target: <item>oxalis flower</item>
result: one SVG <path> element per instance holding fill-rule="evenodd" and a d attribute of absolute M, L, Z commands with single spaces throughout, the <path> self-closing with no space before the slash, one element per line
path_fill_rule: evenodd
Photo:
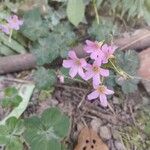
<path fill-rule="evenodd" d="M 101 62 L 99 61 L 95 61 L 92 65 L 88 64 L 85 69 L 87 70 L 85 74 L 85 78 L 83 79 L 88 80 L 92 78 L 93 80 L 93 86 L 98 85 L 101 83 L 100 78 L 100 76 L 106 77 L 109 76 L 109 70 L 101 68 L 100 65 L 101 67 Z"/>
<path fill-rule="evenodd" d="M 86 40 L 86 45 L 84 46 L 84 50 L 85 52 L 90 54 L 90 58 L 96 60 L 99 55 L 99 59 L 103 59 L 104 55 L 104 54 L 101 49 L 101 47 L 103 43 L 104 42 L 100 42 L 96 41 L 95 42 L 88 40 Z"/>
<path fill-rule="evenodd" d="M 98 85 L 94 87 L 95 90 L 87 96 L 88 100 L 92 100 L 98 98 L 99 98 L 100 102 L 103 107 L 107 107 L 108 104 L 106 95 L 110 95 L 114 94 L 114 91 L 108 89 L 106 86 L 102 85 Z"/>
<path fill-rule="evenodd" d="M 3 30 L 1 31 L 7 34 L 10 34 L 10 29 L 11 31 L 10 26 L 9 24 L 0 24 L 0 30 Z"/>
<path fill-rule="evenodd" d="M 11 17 L 7 19 L 7 21 L 11 29 L 18 30 L 20 29 L 20 27 L 23 23 L 23 21 L 18 19 L 18 16 L 15 15 L 11 16 Z"/>
<path fill-rule="evenodd" d="M 113 55 L 115 51 L 117 48 L 117 47 L 113 45 L 111 46 L 110 46 L 106 44 L 105 44 L 101 47 L 101 51 L 103 52 L 103 55 L 104 53 L 103 58 L 100 53 L 98 57 L 100 59 L 102 59 L 102 63 L 108 63 L 108 61 L 110 58 L 114 58 L 114 55 Z"/>
<path fill-rule="evenodd" d="M 73 79 L 78 73 L 83 79 L 85 76 L 85 75 L 83 71 L 83 69 L 87 64 L 87 63 L 84 58 L 80 59 L 77 57 L 75 52 L 73 51 L 69 51 L 68 55 L 70 59 L 68 60 L 64 60 L 63 63 L 63 67 L 68 68 L 70 68 L 69 74 Z"/>

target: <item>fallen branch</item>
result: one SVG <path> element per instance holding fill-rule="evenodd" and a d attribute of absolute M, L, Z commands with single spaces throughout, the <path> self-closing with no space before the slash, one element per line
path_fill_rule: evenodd
<path fill-rule="evenodd" d="M 35 68 L 36 66 L 36 59 L 34 55 L 32 54 L 20 54 L 22 55 L 17 55 L 2 57 L 0 59 L 0 74 L 4 74 L 14 72 L 30 69 Z M 146 47 L 150 47 L 150 31 L 145 29 L 141 29 L 143 30 L 138 30 L 133 33 L 132 35 L 124 37 L 117 39 L 114 40 L 114 44 L 115 44 L 121 48 L 122 50 L 127 49 L 143 49 Z M 75 48 L 75 52 L 76 51 L 78 56 L 82 57 L 86 56 L 86 55 L 83 50 L 83 46 L 81 44 Z M 142 77 L 143 73 L 141 72 L 145 72 L 148 70 L 143 68 L 141 68 L 140 69 L 139 73 L 140 73 Z M 141 67 L 143 66 L 143 62 L 144 64 L 145 62 L 144 60 L 141 64 Z M 148 72 L 147 71 L 148 75 L 146 76 L 150 76 L 150 73 Z M 139 55 L 143 55 L 143 52 L 142 54 Z M 145 77 L 144 75 L 143 77 Z"/>

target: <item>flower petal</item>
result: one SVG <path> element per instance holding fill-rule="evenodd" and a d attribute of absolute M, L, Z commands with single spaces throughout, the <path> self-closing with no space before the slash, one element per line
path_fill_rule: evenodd
<path fill-rule="evenodd" d="M 85 74 L 84 80 L 88 80 L 92 78 L 93 76 L 93 72 L 90 68 Z"/>
<path fill-rule="evenodd" d="M 77 57 L 75 52 L 74 51 L 70 51 L 69 50 L 68 55 L 71 59 L 76 59 Z"/>
<path fill-rule="evenodd" d="M 96 52 L 92 52 L 90 56 L 92 60 L 93 59 L 97 59 L 98 55 L 98 53 Z"/>
<path fill-rule="evenodd" d="M 80 76 L 81 77 L 84 79 L 85 77 L 85 73 L 84 73 L 82 68 L 80 68 L 82 67 L 78 68 L 78 73 Z"/>
<path fill-rule="evenodd" d="M 86 60 L 83 58 L 81 59 L 80 60 L 82 68 L 83 66 L 84 68 L 87 64 Z"/>
<path fill-rule="evenodd" d="M 94 91 L 87 96 L 88 100 L 96 99 L 99 95 L 99 94 L 96 90 Z"/>
<path fill-rule="evenodd" d="M 93 87 L 100 84 L 101 83 L 100 79 L 100 75 L 98 74 L 97 74 L 93 76 Z"/>
<path fill-rule="evenodd" d="M 105 77 L 109 76 L 109 70 L 101 68 L 100 70 L 100 74 Z"/>
<path fill-rule="evenodd" d="M 108 95 L 114 94 L 114 91 L 110 90 L 106 88 L 105 92 L 104 93 Z"/>
<path fill-rule="evenodd" d="M 69 75 L 73 78 L 77 75 L 78 69 L 75 67 L 71 68 L 69 71 Z"/>
<path fill-rule="evenodd" d="M 102 94 L 99 96 L 101 104 L 103 107 L 107 107 L 108 104 L 106 95 L 104 94 Z"/>
<path fill-rule="evenodd" d="M 73 63 L 73 60 L 63 60 L 63 65 L 62 63 L 63 67 L 68 68 L 72 67 Z"/>

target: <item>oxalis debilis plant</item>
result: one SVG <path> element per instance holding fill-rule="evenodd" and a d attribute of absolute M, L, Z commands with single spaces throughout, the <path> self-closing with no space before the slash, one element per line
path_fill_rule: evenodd
<path fill-rule="evenodd" d="M 115 58 L 114 53 L 117 48 L 117 46 L 110 44 L 112 45 L 109 45 L 103 42 L 94 41 L 86 40 L 86 43 L 84 47 L 84 51 L 89 55 L 89 57 L 83 58 L 78 58 L 74 50 L 69 51 L 68 54 L 68 58 L 67 60 L 63 60 L 63 67 L 68 68 L 70 68 L 69 73 L 72 79 L 73 78 L 77 75 L 79 75 L 83 80 L 87 81 L 91 79 L 92 79 L 92 85 L 94 90 L 88 95 L 87 96 L 88 100 L 93 100 L 99 97 L 100 103 L 103 107 L 107 107 L 108 106 L 107 95 L 111 95 L 115 92 L 109 89 L 108 89 L 106 85 L 104 85 L 104 81 L 106 77 L 109 77 L 109 68 L 113 69 L 116 72 L 120 75 L 120 78 L 117 80 L 124 80 L 128 78 L 134 78 L 128 74 L 124 71 L 118 66 L 117 66 L 115 62 Z M 87 58 L 89 58 L 93 61 L 87 61 L 90 59 Z"/>

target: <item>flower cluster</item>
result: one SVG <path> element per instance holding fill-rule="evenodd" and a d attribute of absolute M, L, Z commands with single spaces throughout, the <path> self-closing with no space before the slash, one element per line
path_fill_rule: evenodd
<path fill-rule="evenodd" d="M 100 102 L 103 107 L 106 107 L 108 104 L 106 95 L 110 95 L 115 93 L 113 91 L 108 89 L 105 85 L 103 85 L 102 79 L 109 76 L 109 70 L 102 67 L 104 63 L 105 64 L 108 63 L 109 59 L 113 58 L 114 56 L 113 54 L 117 47 L 112 45 L 103 44 L 103 42 L 94 41 L 86 40 L 86 43 L 84 47 L 84 51 L 88 54 L 90 55 L 90 57 L 93 61 L 93 63 L 89 63 L 83 58 L 78 58 L 75 53 L 74 50 L 69 51 L 68 56 L 69 57 L 68 59 L 63 61 L 63 67 L 68 68 L 70 68 L 69 73 L 69 75 L 73 78 L 78 74 L 81 78 L 87 81 L 88 80 L 92 79 L 92 84 L 94 89 L 95 90 L 86 97 L 90 100 L 92 100 L 98 98 L 99 98 Z"/>
<path fill-rule="evenodd" d="M 0 31 L 1 29 L 4 33 L 9 34 L 10 34 L 12 30 L 19 30 L 21 25 L 23 24 L 23 21 L 18 19 L 18 16 L 15 15 L 11 16 L 5 20 L 8 22 L 4 24 L 0 24 Z"/>

